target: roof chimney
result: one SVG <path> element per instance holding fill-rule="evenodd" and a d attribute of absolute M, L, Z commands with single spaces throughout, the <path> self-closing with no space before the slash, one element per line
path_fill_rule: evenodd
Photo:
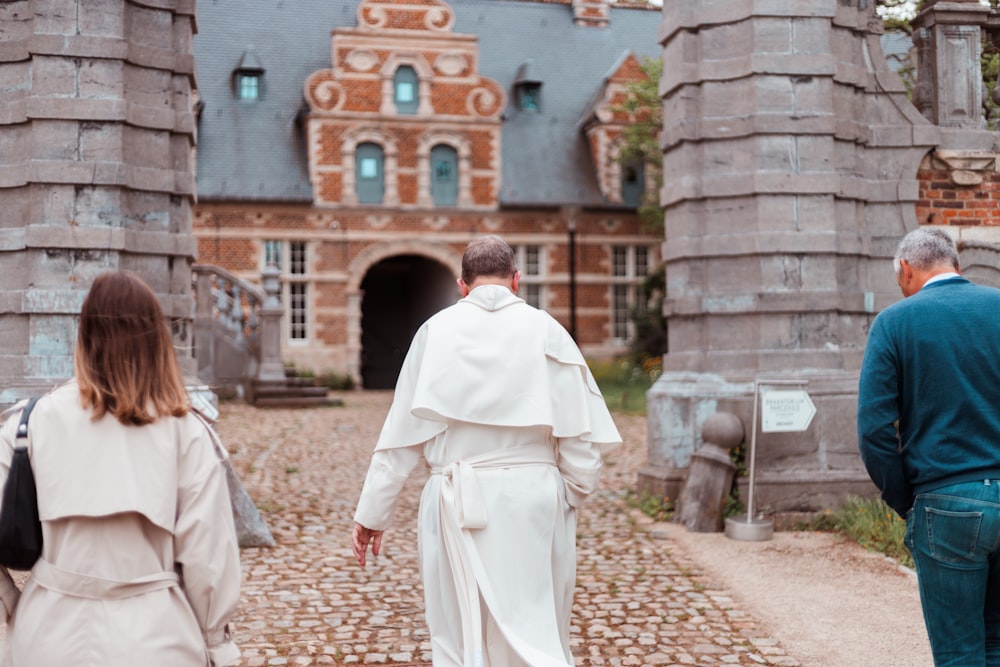
<path fill-rule="evenodd" d="M 573 0 L 572 4 L 575 24 L 585 26 L 603 28 L 607 27 L 609 19 L 609 0 Z"/>

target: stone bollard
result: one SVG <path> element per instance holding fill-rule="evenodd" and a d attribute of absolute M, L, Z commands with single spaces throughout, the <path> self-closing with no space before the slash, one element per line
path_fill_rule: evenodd
<path fill-rule="evenodd" d="M 694 452 L 681 492 L 676 521 L 683 524 L 692 532 L 720 532 L 723 528 L 723 515 L 726 498 L 730 491 L 736 468 L 729 455 L 729 451 L 740 444 L 744 438 L 744 427 L 740 418 L 731 413 L 716 413 L 705 421 L 702 428 L 702 446 Z"/>

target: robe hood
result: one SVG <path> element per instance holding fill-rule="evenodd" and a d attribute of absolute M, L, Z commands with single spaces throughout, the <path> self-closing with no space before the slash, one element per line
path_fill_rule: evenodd
<path fill-rule="evenodd" d="M 497 426 L 549 426 L 555 437 L 574 437 L 597 444 L 606 452 L 622 442 L 601 393 L 578 347 L 563 327 L 550 315 L 529 305 L 501 285 L 483 285 L 473 290 L 466 298 L 434 315 L 419 328 L 405 359 L 397 383 L 393 403 L 375 449 L 403 447 L 424 442 L 443 432 L 450 420 Z"/>

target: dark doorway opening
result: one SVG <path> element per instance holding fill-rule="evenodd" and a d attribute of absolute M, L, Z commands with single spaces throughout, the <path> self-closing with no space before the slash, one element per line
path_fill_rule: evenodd
<path fill-rule="evenodd" d="M 361 283 L 363 294 L 361 309 L 361 373 L 363 387 L 367 389 L 386 389 L 394 387 L 411 340 L 422 323 L 439 310 L 455 303 L 459 296 L 455 278 L 447 267 L 429 258 L 415 255 L 402 255 L 384 259 L 370 268 Z"/>

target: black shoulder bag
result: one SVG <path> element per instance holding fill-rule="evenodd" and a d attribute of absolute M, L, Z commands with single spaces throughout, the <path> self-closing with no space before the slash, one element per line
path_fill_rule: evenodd
<path fill-rule="evenodd" d="M 10 569 L 21 570 L 30 570 L 41 555 L 43 539 L 37 503 L 36 487 L 27 448 L 28 419 L 39 397 L 30 398 L 22 411 L 16 434 L 16 442 L 0 505 L 0 564 Z"/>

